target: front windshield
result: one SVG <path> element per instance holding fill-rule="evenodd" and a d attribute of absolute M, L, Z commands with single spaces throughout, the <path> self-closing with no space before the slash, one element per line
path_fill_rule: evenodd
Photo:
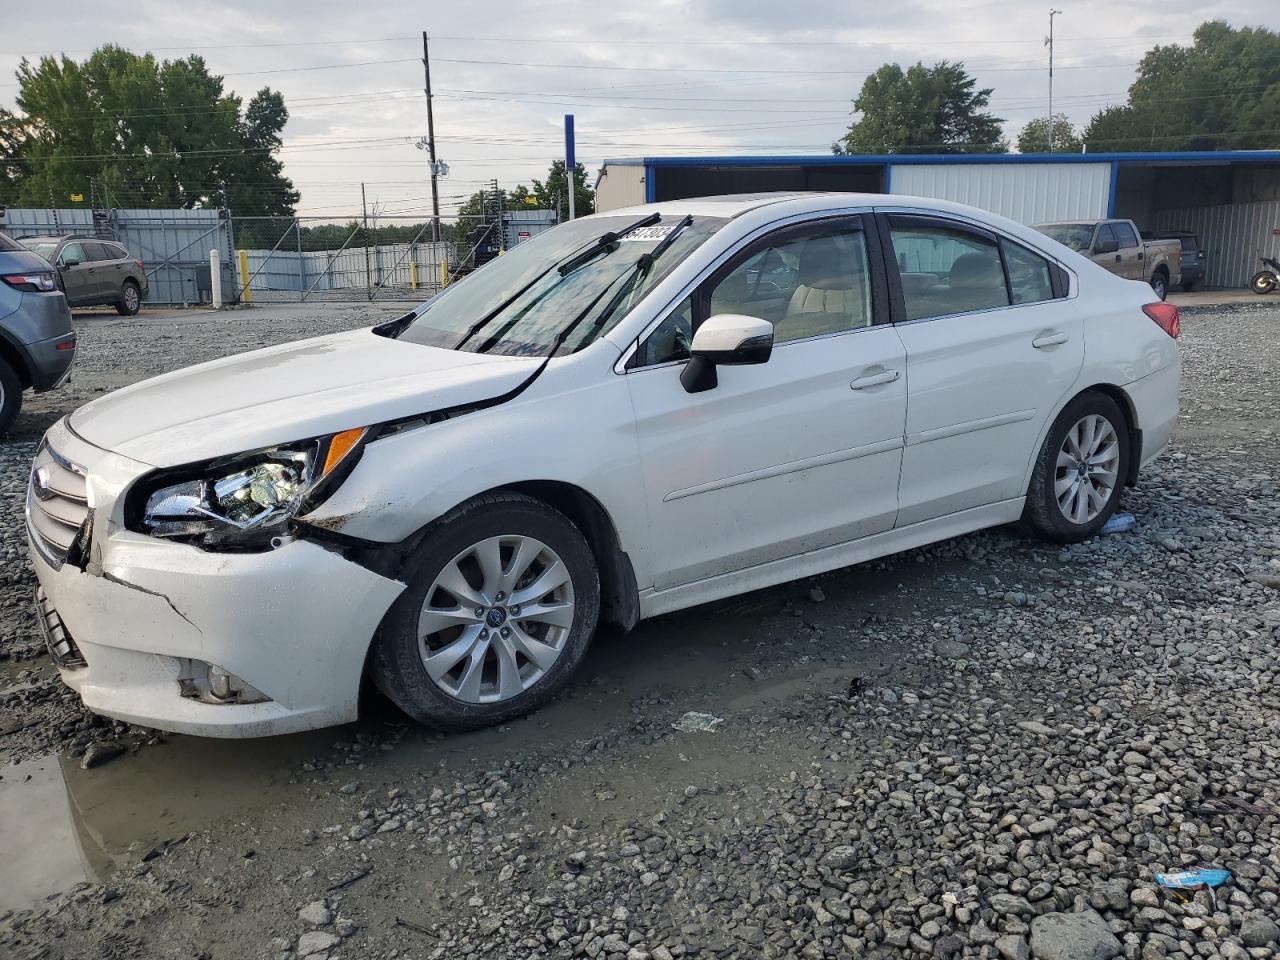
<path fill-rule="evenodd" d="M 567 222 L 513 248 L 429 301 L 398 338 L 432 346 L 513 356 L 545 356 L 568 326 L 583 317 L 558 352 L 575 352 L 609 331 L 641 297 L 727 221 L 712 217 L 693 217 L 645 273 L 638 262 L 682 222 L 680 216 L 668 214 L 657 224 L 632 231 L 604 248 L 600 254 L 562 276 L 557 267 L 607 232 L 623 230 L 641 219 L 634 215 L 595 217 Z M 473 332 L 478 322 L 512 298 L 516 297 Z"/>
<path fill-rule="evenodd" d="M 1095 225 L 1091 223 L 1064 223 L 1040 226 L 1035 229 L 1075 251 L 1085 250 L 1089 247 Z"/>
<path fill-rule="evenodd" d="M 56 243 L 42 242 L 29 242 L 23 241 L 24 245 L 31 251 L 47 260 L 51 260 L 57 245 Z"/>

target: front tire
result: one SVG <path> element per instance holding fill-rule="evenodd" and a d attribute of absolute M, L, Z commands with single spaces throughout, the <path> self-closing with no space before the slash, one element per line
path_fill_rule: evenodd
<path fill-rule="evenodd" d="M 139 312 L 141 305 L 141 292 L 137 283 L 132 280 L 126 280 L 122 285 L 120 297 L 116 305 L 117 312 L 123 316 L 133 316 Z"/>
<path fill-rule="evenodd" d="M 474 498 L 432 523 L 405 566 L 407 588 L 383 619 L 370 656 L 370 673 L 377 687 L 411 717 L 432 727 L 448 730 L 476 729 L 518 717 L 551 699 L 563 688 L 583 658 L 595 630 L 599 609 L 599 577 L 594 557 L 584 535 L 564 515 L 544 503 L 516 493 L 494 493 Z"/>
<path fill-rule="evenodd" d="M 1027 494 L 1023 518 L 1038 535 L 1053 542 L 1068 543 L 1079 542 L 1094 536 L 1115 512 L 1129 467 L 1130 439 L 1127 421 L 1115 400 L 1103 393 L 1085 392 L 1071 401 L 1054 422 L 1038 455 Z"/>
<path fill-rule="evenodd" d="M 0 360 L 0 436 L 4 435 L 16 420 L 21 408 L 23 386 L 16 372 L 4 360 Z"/>
<path fill-rule="evenodd" d="M 1278 284 L 1277 275 L 1269 271 L 1264 270 L 1254 275 L 1250 282 L 1250 287 L 1255 294 L 1261 295 L 1265 295 L 1274 291 Z"/>
<path fill-rule="evenodd" d="M 1161 272 L 1154 273 L 1149 281 L 1152 289 L 1161 302 L 1166 299 L 1168 290 L 1168 278 Z"/>

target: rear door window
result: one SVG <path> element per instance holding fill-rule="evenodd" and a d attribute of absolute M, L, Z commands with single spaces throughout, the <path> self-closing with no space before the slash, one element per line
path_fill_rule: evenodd
<path fill-rule="evenodd" d="M 1002 239 L 999 243 L 1005 259 L 1012 302 L 1018 304 L 1041 302 L 1054 298 L 1051 268 L 1047 260 L 1017 243 Z"/>
<path fill-rule="evenodd" d="M 105 261 L 117 259 L 114 253 L 111 249 L 110 245 L 104 243 L 93 241 L 86 241 L 82 244 L 89 259 L 96 261 Z"/>
<path fill-rule="evenodd" d="M 901 281 L 905 320 L 915 320 L 996 308 L 1011 305 L 999 246 L 993 237 L 948 222 L 919 217 L 891 216 L 889 222 L 893 252 Z"/>

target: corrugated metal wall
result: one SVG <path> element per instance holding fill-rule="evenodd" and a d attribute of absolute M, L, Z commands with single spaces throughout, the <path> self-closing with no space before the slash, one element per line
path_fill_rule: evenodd
<path fill-rule="evenodd" d="M 209 250 L 219 248 L 224 261 L 224 290 L 230 289 L 230 222 L 221 211 L 210 209 L 115 209 L 99 212 L 104 215 L 95 222 L 92 210 L 86 208 L 54 209 L 7 208 L 0 222 L 0 228 L 13 237 L 47 234 L 70 234 L 106 238 L 121 242 L 133 256 L 143 261 L 149 284 L 147 303 L 181 303 L 201 301 L 201 289 L 208 289 Z"/>
<path fill-rule="evenodd" d="M 1211 287 L 1239 288 L 1247 286 L 1249 279 L 1263 267 L 1258 256 L 1280 256 L 1280 205 L 1280 201 L 1259 202 L 1186 208 L 1159 211 L 1152 217 L 1152 228 L 1159 231 L 1189 231 L 1197 235 L 1205 251 L 1205 285 Z"/>
<path fill-rule="evenodd" d="M 969 204 L 1010 218 L 1025 224 L 1032 224 L 1063 220 L 1107 217 L 1111 175 L 1110 163 L 1083 163 L 985 164 L 894 164 L 891 168 L 889 193 L 920 196 Z"/>
<path fill-rule="evenodd" d="M 638 164 L 627 164 L 614 163 L 606 165 L 597 183 L 595 200 L 597 213 L 646 203 L 645 183 L 646 168 Z"/>
<path fill-rule="evenodd" d="M 406 243 L 388 244 L 368 248 L 360 247 L 350 247 L 341 251 L 298 251 L 286 249 L 246 251 L 250 277 L 250 290 L 255 293 L 283 292 L 316 294 L 322 291 L 351 290 L 367 293 L 370 286 L 404 292 L 410 290 L 411 262 L 417 263 L 417 288 L 424 298 L 438 290 L 441 262 L 449 257 L 451 244 L 426 242 L 411 245 Z"/>

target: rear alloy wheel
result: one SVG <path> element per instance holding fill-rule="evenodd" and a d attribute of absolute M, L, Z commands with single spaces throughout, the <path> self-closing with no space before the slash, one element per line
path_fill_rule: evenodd
<path fill-rule="evenodd" d="M 0 359 L 0 436 L 6 433 L 17 417 L 21 407 L 22 399 L 22 384 L 17 374 L 4 360 Z"/>
<path fill-rule="evenodd" d="M 1163 273 L 1158 272 L 1153 274 L 1150 280 L 1150 286 L 1159 299 L 1159 300 L 1164 301 L 1167 295 L 1167 279 Z"/>
<path fill-rule="evenodd" d="M 385 617 L 373 649 L 369 670 L 378 688 L 418 721 L 443 729 L 474 729 L 521 715 L 551 698 L 564 686 L 585 653 L 597 623 L 600 584 L 593 554 L 581 532 L 562 514 L 537 500 L 513 493 L 478 496 L 432 524 L 414 553 L 406 590 Z"/>
<path fill-rule="evenodd" d="M 1111 397 L 1098 393 L 1084 393 L 1068 404 L 1053 425 L 1038 456 L 1027 495 L 1024 518 L 1042 537 L 1059 542 L 1078 542 L 1096 534 L 1115 511 L 1128 470 L 1130 450 L 1128 425 L 1118 405 Z"/>
<path fill-rule="evenodd" d="M 118 313 L 125 316 L 133 316 L 139 312 L 141 304 L 141 293 L 138 284 L 132 280 L 126 280 L 122 285 L 120 297 L 116 307 Z"/>

